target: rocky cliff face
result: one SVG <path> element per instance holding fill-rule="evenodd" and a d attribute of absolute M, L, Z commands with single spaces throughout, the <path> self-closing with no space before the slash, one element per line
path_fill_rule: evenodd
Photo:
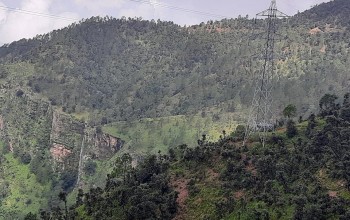
<path fill-rule="evenodd" d="M 20 158 L 23 155 L 29 155 L 33 162 L 38 163 L 37 167 L 33 165 L 33 172 L 39 176 L 40 171 L 39 167 L 40 163 L 45 161 L 52 167 L 51 172 L 58 174 L 59 177 L 68 173 L 74 173 L 73 177 L 77 180 L 78 176 L 77 172 L 82 171 L 87 159 L 98 160 L 103 160 L 111 158 L 114 155 L 122 148 L 124 142 L 120 139 L 106 134 L 96 132 L 96 128 L 87 126 L 86 124 L 63 112 L 58 108 L 53 106 L 48 102 L 42 100 L 35 97 L 35 94 L 17 89 L 12 88 L 1 94 L 0 95 L 0 134 L 10 151 Z"/>
<path fill-rule="evenodd" d="M 54 111 L 52 115 L 52 125 L 50 137 L 51 147 L 51 153 L 54 160 L 59 163 L 63 163 L 71 157 L 79 161 L 81 152 L 83 149 L 83 158 L 87 158 L 103 160 L 111 158 L 116 153 L 123 147 L 124 141 L 119 138 L 111 136 L 112 135 L 97 132 L 95 127 L 90 127 L 83 123 L 74 119 L 70 116 L 57 111 Z M 79 157 L 76 155 L 79 151 Z"/>
<path fill-rule="evenodd" d="M 118 138 L 112 136 L 108 134 L 99 133 L 97 134 L 96 134 L 94 138 L 95 140 L 95 149 L 97 150 L 96 154 L 94 154 L 95 157 L 99 159 L 108 159 L 122 148 L 124 144 L 124 141 Z"/>
<path fill-rule="evenodd" d="M 85 127 L 84 123 L 75 120 L 69 115 L 65 114 L 58 109 L 55 109 L 50 116 L 52 119 L 50 135 L 49 147 L 51 155 L 51 159 L 54 166 L 55 171 L 62 172 L 66 170 L 69 170 L 76 173 L 78 168 L 80 151 L 82 141 L 84 134 Z"/>

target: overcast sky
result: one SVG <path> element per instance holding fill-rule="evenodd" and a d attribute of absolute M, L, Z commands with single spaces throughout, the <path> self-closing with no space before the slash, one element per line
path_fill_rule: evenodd
<path fill-rule="evenodd" d="M 74 21 L 60 18 L 56 19 L 45 17 L 44 14 L 49 15 L 56 15 L 62 17 L 79 20 L 82 18 L 87 18 L 98 15 L 103 16 L 108 15 L 119 18 L 123 16 L 130 17 L 141 17 L 144 19 L 152 19 L 171 20 L 178 24 L 184 25 L 197 24 L 203 21 L 220 19 L 219 17 L 201 14 L 192 12 L 197 11 L 234 18 L 240 15 L 244 16 L 248 14 L 251 17 L 257 13 L 268 8 L 271 0 L 213 0 L 209 1 L 205 0 L 0 0 L 0 44 L 7 43 L 24 38 L 30 38 L 68 25 Z M 330 0 L 277 0 L 277 5 L 279 9 L 289 15 L 293 15 L 299 11 L 303 11 L 308 9 L 312 6 Z M 22 13 L 7 10 L 6 7 L 21 9 Z M 152 5 L 144 3 L 149 1 L 158 3 Z M 189 9 L 192 13 L 184 12 L 182 9 Z M 175 7 L 182 8 L 179 10 L 172 9 Z M 37 13 L 41 16 L 33 15 L 28 15 Z"/>

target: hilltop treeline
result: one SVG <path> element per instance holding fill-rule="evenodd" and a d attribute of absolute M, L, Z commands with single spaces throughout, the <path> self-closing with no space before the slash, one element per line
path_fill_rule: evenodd
<path fill-rule="evenodd" d="M 59 30 L 28 40 L 22 40 L 0 48 L 0 58 L 5 78 L 9 76 L 7 65 L 20 65 L 24 62 L 33 64 L 36 73 L 30 76 L 22 83 L 31 87 L 33 91 L 48 97 L 52 104 L 60 106 L 68 113 L 88 112 L 93 115 L 89 118 L 96 124 L 122 120 L 130 120 L 141 118 L 196 113 L 207 107 L 215 107 L 220 104 L 223 111 L 236 111 L 247 108 L 253 95 L 255 75 L 261 70 L 262 53 L 265 40 L 265 22 L 261 20 L 251 20 L 247 18 L 227 19 L 209 22 L 187 27 L 182 27 L 171 22 L 153 21 L 145 21 L 141 19 L 122 19 L 93 17 Z M 279 21 L 279 35 L 276 45 L 276 53 L 278 73 L 280 80 L 275 86 L 274 93 L 276 109 L 280 109 L 287 100 L 296 104 L 301 113 L 313 111 L 321 94 L 344 91 L 348 86 L 349 53 L 348 48 L 350 42 L 349 32 L 347 26 L 349 1 L 337 0 L 319 6 L 288 19 Z"/>

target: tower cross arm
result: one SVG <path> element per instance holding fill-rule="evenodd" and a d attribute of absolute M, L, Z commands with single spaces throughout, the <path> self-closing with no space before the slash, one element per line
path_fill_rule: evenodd
<path fill-rule="evenodd" d="M 266 10 L 265 10 L 257 14 L 256 15 L 256 16 L 269 17 L 273 16 L 279 18 L 286 18 L 291 17 L 286 14 L 276 9 L 268 9 Z M 273 13 L 270 12 L 273 11 Z"/>
<path fill-rule="evenodd" d="M 257 14 L 256 16 L 275 17 L 273 18 L 284 18 L 289 17 L 289 16 L 282 12 L 277 9 L 277 7 L 276 0 L 272 0 L 269 9 L 263 11 Z"/>

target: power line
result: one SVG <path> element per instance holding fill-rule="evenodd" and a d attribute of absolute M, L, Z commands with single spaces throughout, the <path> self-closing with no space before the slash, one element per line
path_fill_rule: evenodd
<path fill-rule="evenodd" d="M 176 6 L 166 4 L 154 1 L 146 0 L 129 0 L 129 1 L 143 4 L 147 4 L 152 6 L 155 7 L 159 7 L 168 9 L 175 10 L 187 13 L 196 14 L 208 17 L 221 19 L 231 17 L 229 16 L 223 15 L 207 12 L 184 8 Z M 61 16 L 47 13 L 43 13 L 34 11 L 21 9 L 17 8 L 13 8 L 5 6 L 0 6 L 0 10 L 8 11 L 30 15 L 31 15 L 48 18 L 52 19 L 56 19 L 75 22 L 73 21 L 78 21 L 79 19 Z"/>
<path fill-rule="evenodd" d="M 15 8 L 8 7 L 4 6 L 0 6 L 0 10 L 9 11 L 17 13 L 21 13 L 31 15 L 37 16 L 44 17 L 52 19 L 56 19 L 68 21 L 77 21 L 78 19 L 71 18 L 57 15 L 43 13 L 27 10 L 26 10 Z"/>
<path fill-rule="evenodd" d="M 232 16 L 221 15 L 208 12 L 201 11 L 189 9 L 171 5 L 166 4 L 153 1 L 145 0 L 130 0 L 128 1 L 144 4 L 148 4 L 154 6 L 170 9 L 174 10 L 183 11 L 181 12 L 196 14 L 208 17 L 213 17 L 222 19 L 225 18 L 231 17 Z"/>

